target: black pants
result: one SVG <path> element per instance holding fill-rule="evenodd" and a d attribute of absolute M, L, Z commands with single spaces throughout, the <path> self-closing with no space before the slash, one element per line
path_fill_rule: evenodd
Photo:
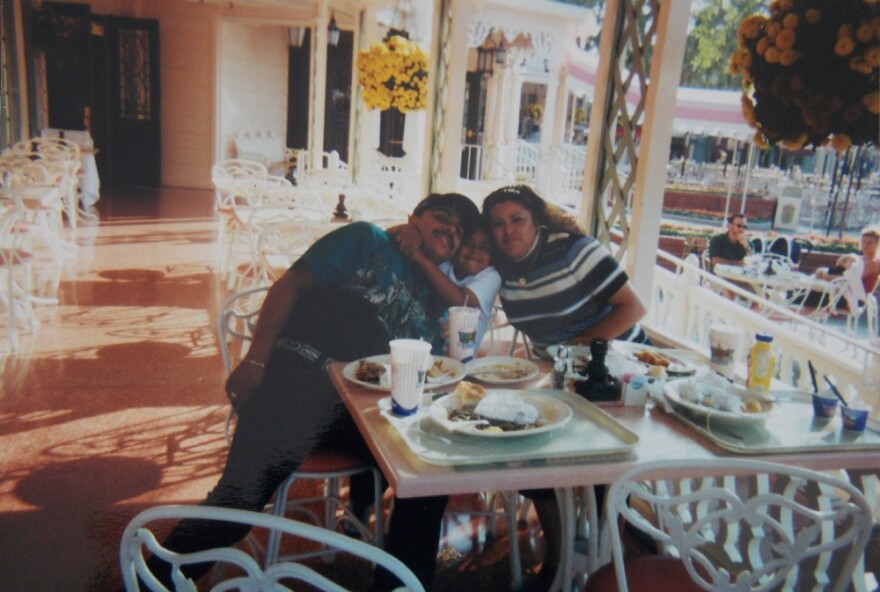
<path fill-rule="evenodd" d="M 258 511 L 262 511 L 277 488 L 315 448 L 326 446 L 358 456 L 372 462 L 370 453 L 322 366 L 307 361 L 295 352 L 277 347 L 267 368 L 263 384 L 240 409 L 236 430 L 220 480 L 204 501 L 203 505 Z M 164 545 L 174 551 L 185 553 L 221 546 L 232 546 L 245 536 L 250 529 L 244 525 L 202 520 L 184 520 L 179 523 L 165 540 Z M 169 565 L 157 560 L 151 560 L 151 567 L 161 580 L 168 582 Z M 184 570 L 188 577 L 196 579 L 210 568 L 211 564 L 198 564 Z"/>

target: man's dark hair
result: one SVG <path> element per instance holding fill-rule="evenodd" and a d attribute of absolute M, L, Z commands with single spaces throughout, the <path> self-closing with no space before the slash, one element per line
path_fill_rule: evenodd
<path fill-rule="evenodd" d="M 740 213 L 736 213 L 738 214 L 734 214 L 730 215 L 727 219 L 727 222 L 732 224 L 738 218 L 745 220 L 745 215 Z"/>
<path fill-rule="evenodd" d="M 463 232 L 465 236 L 469 234 L 482 223 L 479 210 L 473 200 L 461 194 L 455 193 L 432 193 L 418 203 L 413 211 L 413 215 L 420 216 L 428 210 L 433 209 L 445 211 L 456 215 L 461 222 Z"/>

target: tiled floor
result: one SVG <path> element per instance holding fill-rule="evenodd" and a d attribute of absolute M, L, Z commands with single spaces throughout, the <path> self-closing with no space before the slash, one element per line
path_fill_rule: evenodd
<path fill-rule="evenodd" d="M 227 402 L 222 387 L 224 376 L 213 329 L 214 314 L 227 294 L 214 272 L 216 223 L 212 213 L 213 194 L 209 191 L 167 188 L 160 190 L 107 191 L 98 205 L 99 220 L 83 224 L 71 238 L 79 245 L 75 257 L 62 272 L 57 304 L 38 307 L 41 326 L 34 335 L 22 335 L 20 351 L 2 357 L 0 404 L 0 590 L 7 592 L 71 591 L 102 591 L 118 589 L 117 546 L 124 525 L 137 511 L 159 503 L 198 503 L 216 480 L 226 454 L 223 427 Z M 494 544 L 480 519 L 451 517 L 435 590 L 510 589 L 504 528 Z M 520 531 L 524 567 L 532 567 L 540 554 L 540 536 L 532 527 Z"/>

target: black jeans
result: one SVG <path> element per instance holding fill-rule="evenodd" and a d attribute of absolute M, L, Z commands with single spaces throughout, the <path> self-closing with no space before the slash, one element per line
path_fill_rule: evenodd
<path fill-rule="evenodd" d="M 325 446 L 359 456 L 372 463 L 372 457 L 322 366 L 308 361 L 295 351 L 277 346 L 267 367 L 263 384 L 241 408 L 234 436 L 220 480 L 204 501 L 203 505 L 258 511 L 262 511 L 279 485 L 292 473 L 313 450 Z M 245 525 L 199 520 L 184 520 L 177 525 L 165 540 L 164 545 L 174 551 L 185 553 L 221 546 L 234 545 L 250 531 Z M 151 567 L 160 579 L 167 582 L 170 567 L 162 561 L 151 559 Z M 206 563 L 188 567 L 185 572 L 188 577 L 196 579 L 212 566 Z"/>

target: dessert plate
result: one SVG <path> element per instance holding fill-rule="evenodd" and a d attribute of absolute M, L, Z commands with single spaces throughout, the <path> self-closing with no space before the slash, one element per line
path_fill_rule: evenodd
<path fill-rule="evenodd" d="M 516 438 L 549 432 L 563 426 L 572 416 L 572 410 L 569 405 L 550 395 L 536 392 L 522 392 L 521 397 L 523 401 L 536 407 L 539 413 L 539 419 L 541 425 L 531 428 L 506 431 L 484 429 L 487 422 L 477 421 L 453 421 L 449 419 L 449 413 L 457 408 L 457 400 L 453 393 L 435 400 L 429 408 L 429 416 L 438 424 L 448 430 L 468 435 L 490 438 Z"/>

